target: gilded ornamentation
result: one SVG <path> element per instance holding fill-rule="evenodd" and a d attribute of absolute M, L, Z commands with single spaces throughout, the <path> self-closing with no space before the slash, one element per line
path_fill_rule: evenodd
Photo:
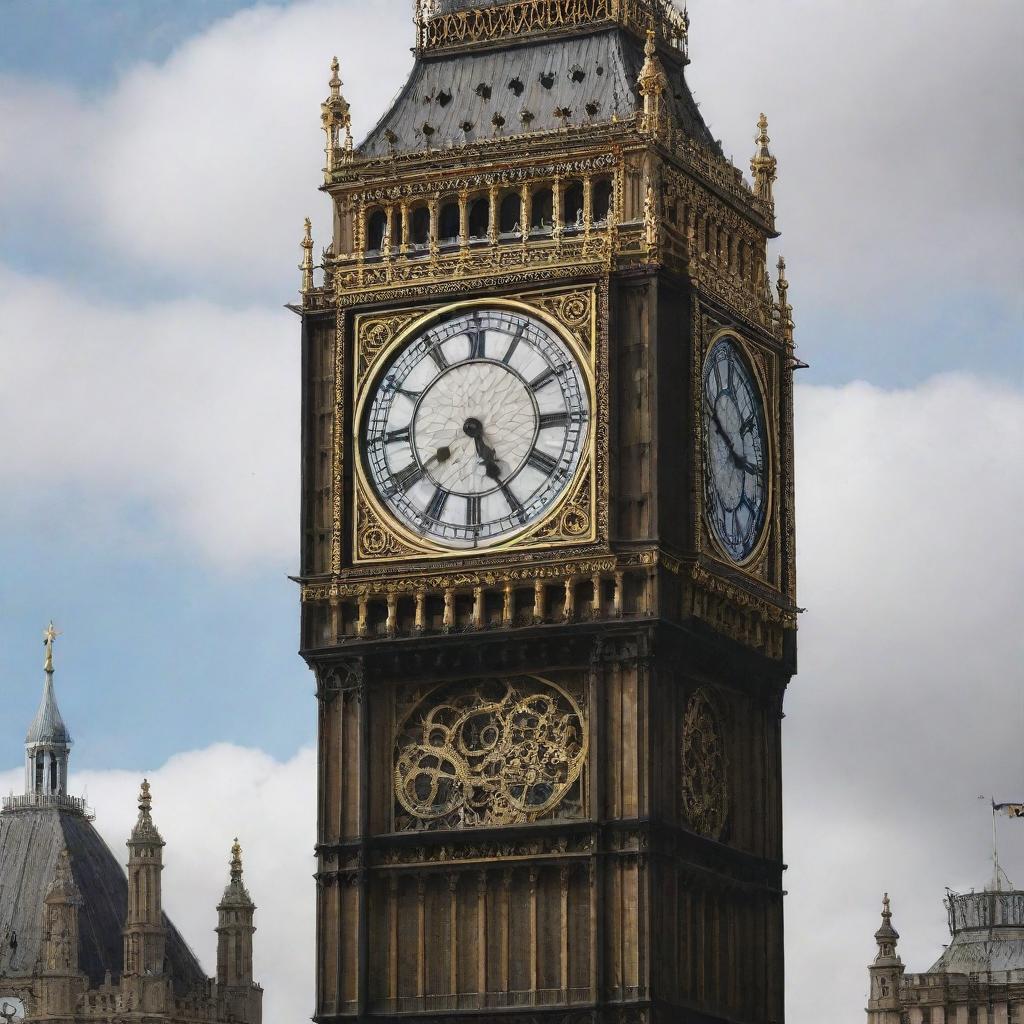
<path fill-rule="evenodd" d="M 433 691 L 417 704 L 401 726 L 396 743 L 394 781 L 398 830 L 466 828 L 523 824 L 554 816 L 575 818 L 582 815 L 582 774 L 588 746 L 583 712 L 571 694 L 552 683 L 527 676 L 448 684 Z"/>
<path fill-rule="evenodd" d="M 387 347 L 397 335 L 416 319 L 429 311 L 429 307 L 386 316 L 371 316 L 358 318 L 356 332 L 358 340 L 358 361 L 356 379 L 356 388 L 370 370 L 378 357 Z"/>
<path fill-rule="evenodd" d="M 684 715 L 681 750 L 681 805 L 684 818 L 697 833 L 717 841 L 723 834 L 729 811 L 728 762 L 719 717 L 708 695 L 701 689 L 691 696 Z"/>
<path fill-rule="evenodd" d="M 356 532 L 357 548 L 360 558 L 367 559 L 396 558 L 419 554 L 416 550 L 402 541 L 376 513 L 366 498 L 361 488 L 357 486 L 357 528 Z"/>

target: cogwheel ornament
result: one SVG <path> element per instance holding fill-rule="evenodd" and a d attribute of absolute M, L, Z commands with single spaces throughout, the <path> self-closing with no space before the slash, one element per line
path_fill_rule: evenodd
<path fill-rule="evenodd" d="M 433 691 L 417 704 L 401 726 L 396 743 L 394 781 L 398 830 L 465 828 L 522 824 L 553 817 L 579 817 L 582 811 L 582 774 L 587 752 L 586 730 L 582 712 L 574 697 L 553 683 L 529 677 L 450 683 Z"/>
<path fill-rule="evenodd" d="M 708 838 L 720 840 L 724 832 L 729 812 L 728 763 L 718 714 L 705 691 L 699 690 L 690 697 L 684 716 L 681 752 L 681 800 L 683 817 L 694 831 Z"/>

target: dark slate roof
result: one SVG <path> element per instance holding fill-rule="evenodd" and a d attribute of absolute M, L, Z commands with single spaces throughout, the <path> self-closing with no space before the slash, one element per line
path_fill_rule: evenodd
<path fill-rule="evenodd" d="M 29 729 L 26 739 L 26 744 L 40 744 L 69 745 L 73 741 L 58 708 L 54 692 L 52 674 L 47 671 L 43 696 L 35 717 Z"/>
<path fill-rule="evenodd" d="M 570 109 L 567 124 L 605 123 L 634 115 L 640 103 L 636 84 L 644 59 L 642 41 L 614 26 L 604 31 L 550 41 L 540 41 L 499 50 L 418 59 L 402 92 L 358 150 L 362 156 L 386 156 L 391 150 L 386 133 L 395 134 L 394 151 L 399 153 L 446 148 L 493 137 L 496 133 L 492 120 L 496 114 L 505 120 L 500 133 L 504 136 L 562 128 L 563 120 L 555 110 Z M 704 123 L 684 79 L 682 69 L 667 67 L 675 116 L 687 134 L 706 145 L 718 148 Z M 534 116 L 527 124 L 520 118 L 524 109 Z M 587 104 L 597 105 L 593 114 L 588 113 Z"/>
<path fill-rule="evenodd" d="M 127 877 L 123 868 L 86 817 L 53 808 L 0 813 L 0 937 L 15 932 L 18 946 L 13 952 L 6 943 L 0 949 L 0 975 L 30 973 L 36 964 L 42 940 L 42 902 L 54 874 L 60 851 L 66 847 L 70 855 L 73 876 L 85 902 L 79 911 L 80 933 L 79 960 L 93 987 L 101 985 L 108 969 L 115 980 L 121 975 L 123 956 L 122 931 L 127 912 Z M 201 986 L 207 980 L 198 961 L 179 934 L 165 917 L 169 930 L 167 947 L 169 964 L 176 992 L 181 996 Z"/>

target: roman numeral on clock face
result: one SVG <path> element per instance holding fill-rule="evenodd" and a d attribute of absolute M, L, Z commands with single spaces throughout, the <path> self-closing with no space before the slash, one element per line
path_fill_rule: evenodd
<path fill-rule="evenodd" d="M 545 413 L 540 415 L 539 422 L 539 429 L 542 430 L 550 428 L 566 426 L 569 421 L 569 412 L 564 412 Z"/>
<path fill-rule="evenodd" d="M 525 511 L 520 501 L 512 492 L 506 482 L 499 485 L 513 515 L 521 521 L 525 521 Z"/>
<path fill-rule="evenodd" d="M 451 494 L 442 487 L 438 486 L 426 510 L 426 516 L 431 520 L 436 522 L 440 520 L 443 514 L 445 506 Z"/>
<path fill-rule="evenodd" d="M 525 326 L 521 325 L 513 337 L 505 354 L 502 360 L 507 366 L 524 336 L 526 330 Z"/>
<path fill-rule="evenodd" d="M 408 442 L 410 439 L 410 425 L 406 427 L 388 432 L 385 436 L 385 443 L 389 444 L 394 443 Z"/>
<path fill-rule="evenodd" d="M 556 376 L 556 369 L 549 367 L 529 383 L 529 387 L 535 392 L 539 391 L 552 382 Z"/>
<path fill-rule="evenodd" d="M 424 477 L 424 471 L 417 462 L 413 462 L 403 470 L 392 477 L 391 486 L 389 489 L 389 496 L 401 491 L 406 492 Z"/>
<path fill-rule="evenodd" d="M 470 340 L 470 359 L 482 359 L 486 357 L 486 332 L 481 326 L 477 325 L 470 328 L 467 332 Z"/>
<path fill-rule="evenodd" d="M 469 495 L 466 500 L 466 525 L 470 528 L 478 528 L 481 524 L 481 497 L 478 495 Z"/>
<path fill-rule="evenodd" d="M 527 463 L 531 466 L 548 476 L 554 473 L 558 465 L 557 460 L 545 452 L 535 448 L 529 454 L 527 458 Z"/>
<path fill-rule="evenodd" d="M 448 368 L 450 364 L 441 347 L 441 343 L 435 340 L 431 340 L 427 349 L 427 354 L 435 364 L 438 370 L 442 371 Z"/>

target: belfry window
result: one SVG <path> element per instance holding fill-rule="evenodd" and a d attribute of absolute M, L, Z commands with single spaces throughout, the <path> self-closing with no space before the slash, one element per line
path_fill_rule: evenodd
<path fill-rule="evenodd" d="M 443 244 L 457 241 L 460 231 L 460 213 L 458 203 L 450 202 L 441 206 L 438 228 L 438 240 Z"/>
<path fill-rule="evenodd" d="M 49 768 L 49 793 L 55 793 L 58 791 L 58 763 L 56 758 L 51 757 Z"/>
<path fill-rule="evenodd" d="M 582 227 L 584 220 L 584 192 L 582 182 L 572 182 L 567 186 L 564 195 L 562 224 L 567 228 Z"/>
<path fill-rule="evenodd" d="M 429 241 L 430 221 L 430 214 L 427 206 L 419 206 L 412 212 L 411 235 L 411 241 L 414 245 L 423 246 L 427 245 Z"/>
<path fill-rule="evenodd" d="M 377 209 L 370 215 L 367 232 L 367 251 L 372 252 L 379 252 L 384 246 L 384 242 L 387 226 L 387 213 L 381 209 Z"/>
<path fill-rule="evenodd" d="M 487 237 L 490 229 L 490 205 L 487 197 L 481 197 L 472 202 L 469 209 L 469 234 L 471 238 L 478 239 Z"/>
<path fill-rule="evenodd" d="M 533 194 L 531 208 L 531 230 L 536 232 L 549 233 L 553 226 L 553 200 L 551 188 L 544 188 Z"/>
<path fill-rule="evenodd" d="M 522 230 L 522 202 L 519 193 L 511 192 L 503 198 L 500 209 L 500 230 L 503 235 L 513 234 Z"/>
<path fill-rule="evenodd" d="M 35 764 L 35 792 L 41 794 L 43 790 L 45 774 L 44 769 L 45 760 L 42 752 L 36 753 Z"/>
<path fill-rule="evenodd" d="M 595 223 L 602 223 L 607 221 L 610 213 L 613 187 L 610 179 L 602 178 L 596 182 L 593 189 L 592 204 L 592 218 Z"/>

